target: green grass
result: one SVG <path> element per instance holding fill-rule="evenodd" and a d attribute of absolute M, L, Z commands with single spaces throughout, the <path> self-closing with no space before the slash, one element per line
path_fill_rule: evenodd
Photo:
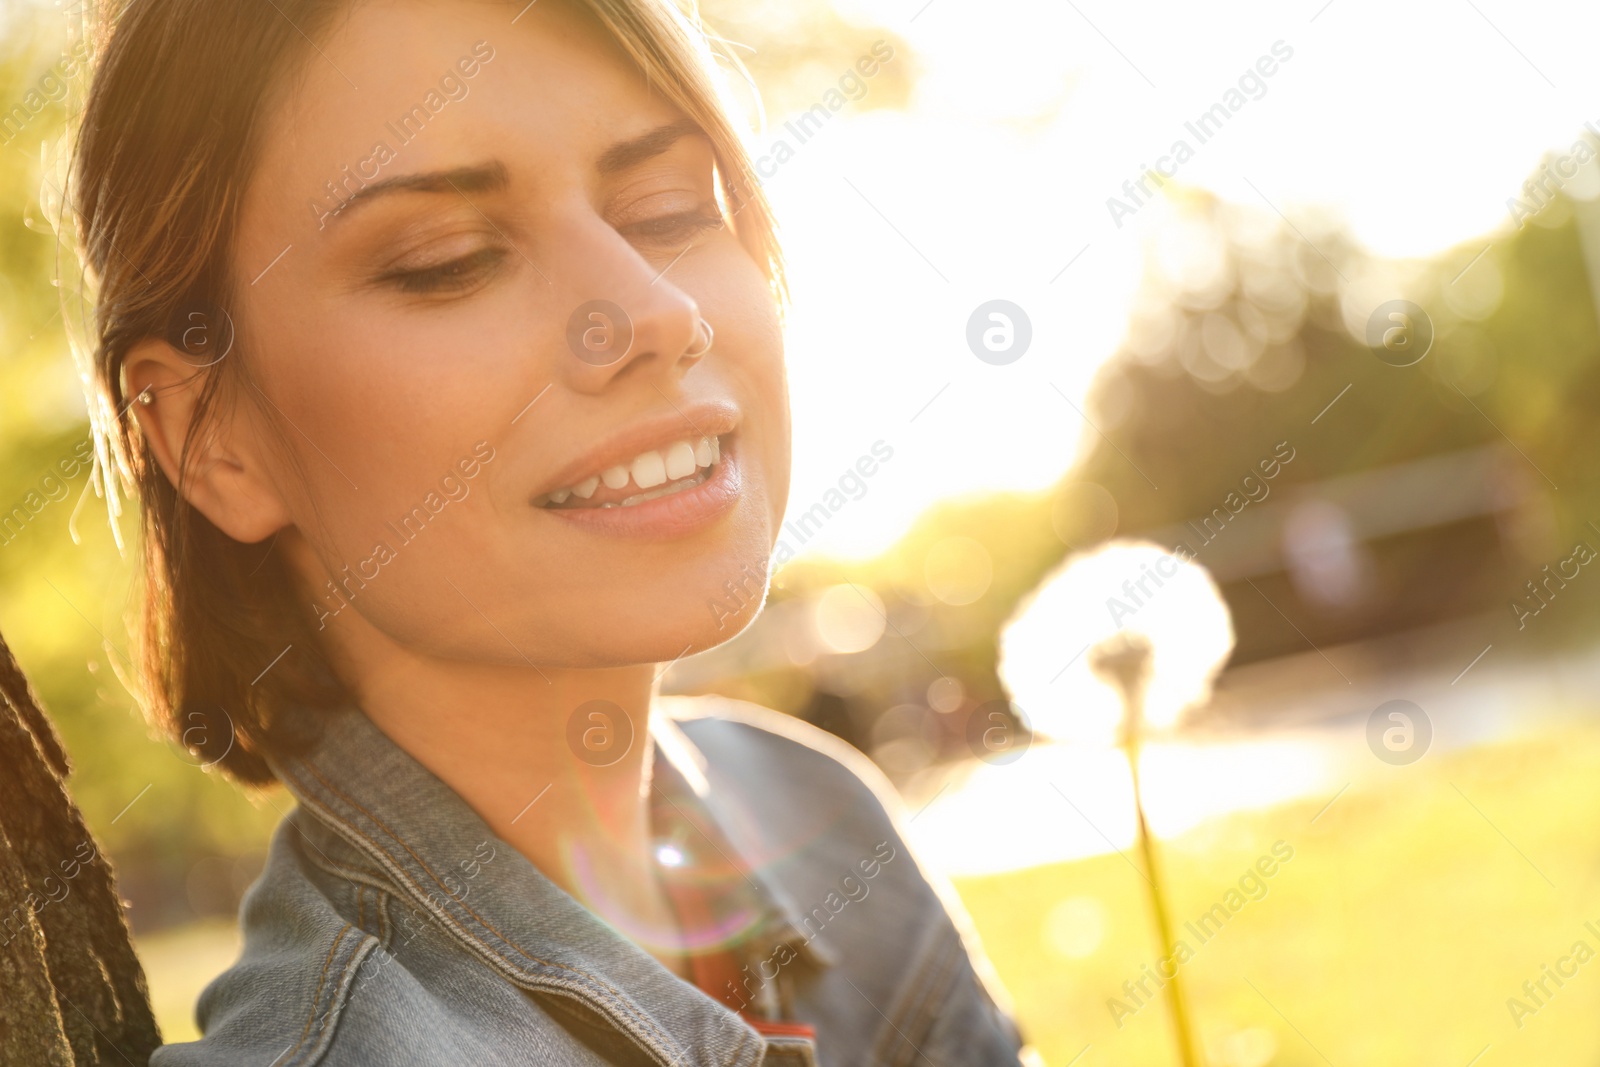
<path fill-rule="evenodd" d="M 1177 927 L 1208 909 L 1277 840 L 1293 846 L 1295 856 L 1266 881 L 1267 895 L 1244 906 L 1179 970 L 1210 1067 L 1431 1067 L 1465 1067 L 1488 1046 L 1480 1067 L 1586 1065 L 1600 1062 L 1600 959 L 1588 962 L 1518 1028 L 1506 1001 L 1581 940 L 1600 953 L 1600 940 L 1583 928 L 1600 914 L 1600 730 L 1568 728 L 1559 733 L 1457 752 L 1386 772 L 1376 784 L 1354 786 L 1312 823 L 1325 800 L 1217 819 L 1161 846 Z M 1156 958 L 1142 877 L 1122 858 L 1111 856 L 956 882 L 1030 1038 L 1051 1067 L 1064 1067 L 1088 1045 L 1079 1066 L 1177 1064 L 1164 998 L 1117 1024 L 1106 1002 Z M 1103 938 L 1094 946 L 1094 923 L 1064 923 L 1078 939 L 1049 936 L 1052 914 L 1102 916 Z"/>
<path fill-rule="evenodd" d="M 1464 1067 L 1489 1046 L 1477 1067 L 1559 1067 L 1600 1062 L 1600 956 L 1588 963 L 1518 1029 L 1505 1002 L 1581 939 L 1600 952 L 1600 941 L 1582 927 L 1600 920 L 1600 729 L 1569 730 L 1426 759 L 1351 788 L 1313 822 L 1325 799 L 1217 819 L 1161 846 L 1177 927 L 1219 902 L 1247 868 L 1281 839 L 1295 852 L 1266 882 L 1266 895 L 1240 908 L 1181 970 L 1209 1067 Z M 1118 1027 L 1106 1003 L 1155 959 L 1143 879 L 1122 857 L 1108 856 L 956 882 L 1031 1040 L 1051 1067 L 1065 1067 L 1088 1045 L 1075 1067 L 1175 1065 L 1165 1000 L 1158 998 Z M 229 923 L 210 923 L 145 938 L 139 944 L 163 1032 L 169 1041 L 193 1039 L 193 1001 L 205 982 L 231 962 L 238 943 Z"/>

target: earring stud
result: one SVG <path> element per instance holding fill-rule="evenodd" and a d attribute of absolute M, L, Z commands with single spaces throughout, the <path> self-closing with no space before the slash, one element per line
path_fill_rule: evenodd
<path fill-rule="evenodd" d="M 695 351 L 685 351 L 684 356 L 691 358 L 697 358 L 704 355 L 711 347 L 714 340 L 714 331 L 707 319 L 701 318 L 699 324 L 704 330 L 706 337 L 705 344 Z"/>
<path fill-rule="evenodd" d="M 149 406 L 155 402 L 155 397 L 151 387 L 147 387 L 135 398 L 142 406 Z"/>

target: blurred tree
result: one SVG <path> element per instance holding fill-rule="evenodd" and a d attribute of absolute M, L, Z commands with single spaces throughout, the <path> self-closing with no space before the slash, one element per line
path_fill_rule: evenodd
<path fill-rule="evenodd" d="M 1600 475 L 1593 462 L 1600 430 L 1587 416 L 1600 390 L 1600 342 L 1588 264 L 1571 210 L 1491 241 L 1480 240 L 1425 262 L 1395 263 L 1365 254 L 1335 226 L 1304 219 L 1296 231 L 1263 212 L 1179 194 L 1173 223 L 1154 240 L 1146 286 L 1122 351 L 1100 372 L 1091 401 L 1094 422 L 1103 432 L 1074 475 L 1111 491 L 1120 534 L 1151 534 L 1176 544 L 1186 523 L 1202 563 L 1217 565 L 1198 525 L 1254 474 L 1282 441 L 1296 456 L 1264 490 L 1278 496 L 1269 523 L 1258 523 L 1253 547 L 1219 533 L 1219 550 L 1254 552 L 1260 559 L 1219 576 L 1240 624 L 1239 661 L 1349 639 L 1488 612 L 1500 628 L 1517 621 L 1509 606 L 1546 563 L 1581 539 L 1600 545 L 1588 522 L 1600 517 Z M 1381 493 L 1383 481 L 1348 477 L 1475 449 L 1503 454 L 1503 461 L 1458 467 L 1490 478 L 1480 509 L 1408 528 L 1394 518 L 1460 494 L 1460 487 L 1437 481 Z M 1369 319 L 1395 298 L 1410 300 L 1435 339 L 1420 363 L 1392 366 L 1366 342 Z M 1350 567 L 1371 572 L 1343 603 L 1321 600 L 1303 572 L 1326 562 L 1330 525 L 1348 530 Z M 1561 616 L 1568 631 L 1593 625 L 1596 597 L 1573 595 Z M 1351 512 L 1359 483 L 1384 522 Z"/>

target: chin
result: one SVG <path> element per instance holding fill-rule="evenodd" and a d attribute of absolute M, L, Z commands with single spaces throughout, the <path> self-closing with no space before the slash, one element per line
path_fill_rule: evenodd
<path fill-rule="evenodd" d="M 606 614 L 614 621 L 591 636 L 589 661 L 591 666 L 618 666 L 642 663 L 666 663 L 722 645 L 742 633 L 757 617 L 765 601 L 767 586 L 763 561 L 743 568 L 731 578 L 724 578 L 719 588 L 699 583 L 692 594 L 655 598 L 630 598 Z"/>
<path fill-rule="evenodd" d="M 727 642 L 746 629 L 759 611 L 753 608 L 735 618 L 725 619 L 721 628 L 699 617 L 676 628 L 668 619 L 644 632 L 635 634 L 630 641 L 620 642 L 612 636 L 596 634 L 586 647 L 573 648 L 565 655 L 542 660 L 542 665 L 586 669 L 604 669 L 637 666 L 643 664 L 666 664 L 709 650 Z"/>

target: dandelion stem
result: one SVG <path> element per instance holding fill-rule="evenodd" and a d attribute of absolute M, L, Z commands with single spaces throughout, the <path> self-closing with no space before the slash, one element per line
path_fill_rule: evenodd
<path fill-rule="evenodd" d="M 1136 812 L 1138 841 L 1148 877 L 1150 903 L 1162 950 L 1173 969 L 1172 977 L 1164 987 L 1172 1014 L 1175 1040 L 1179 1047 L 1180 1060 L 1185 1067 L 1200 1067 L 1193 1053 L 1192 1031 L 1183 990 L 1165 897 L 1165 884 L 1156 858 L 1153 839 L 1149 831 L 1142 801 L 1139 770 L 1139 740 L 1135 734 L 1129 737 L 1126 748 L 1132 778 L 1134 802 Z"/>
<path fill-rule="evenodd" d="M 1191 1024 L 1183 992 L 1181 975 L 1167 907 L 1165 887 L 1143 806 L 1140 776 L 1140 755 L 1144 726 L 1144 698 L 1152 667 L 1153 649 L 1144 635 L 1121 633 L 1091 650 L 1090 667 L 1118 691 L 1123 707 L 1121 742 L 1129 762 L 1139 847 L 1145 865 L 1151 908 L 1162 953 L 1172 972 L 1170 978 L 1161 971 L 1161 960 L 1157 961 L 1157 977 L 1163 981 L 1173 1020 L 1174 1036 L 1183 1067 L 1202 1067 L 1195 1055 Z"/>

